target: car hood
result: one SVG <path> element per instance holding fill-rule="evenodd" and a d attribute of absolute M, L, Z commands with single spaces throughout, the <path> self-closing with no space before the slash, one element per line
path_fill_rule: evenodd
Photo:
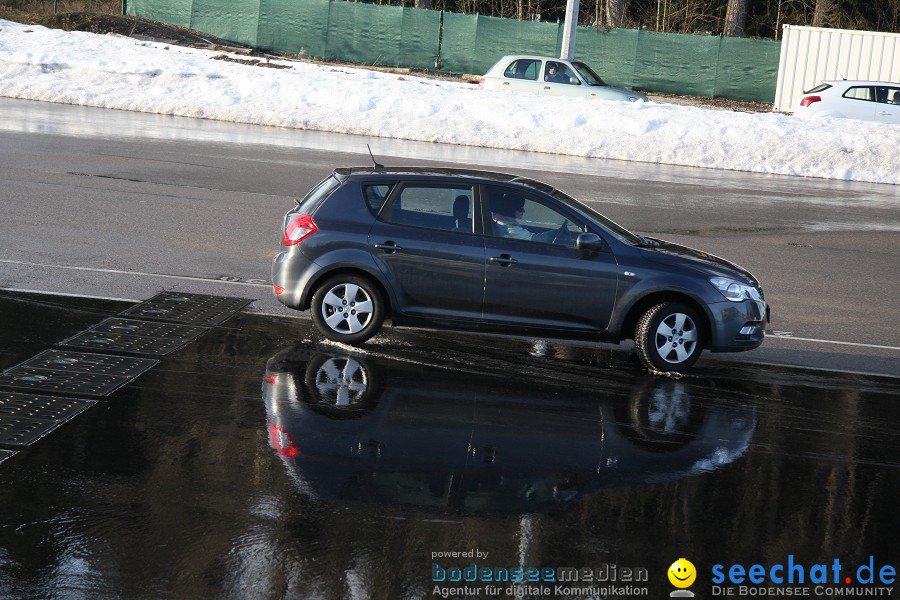
<path fill-rule="evenodd" d="M 627 97 L 633 96 L 648 103 L 649 99 L 645 94 L 635 91 L 617 87 L 606 85 L 601 86 L 588 86 L 594 89 L 602 89 L 615 92 Z"/>
<path fill-rule="evenodd" d="M 653 247 L 641 247 L 641 252 L 644 257 L 655 262 L 667 264 L 689 264 L 700 268 L 711 275 L 739 276 L 755 286 L 759 286 L 758 280 L 748 271 L 744 268 L 723 258 L 696 249 L 662 240 L 655 239 L 651 240 L 659 246 Z"/>

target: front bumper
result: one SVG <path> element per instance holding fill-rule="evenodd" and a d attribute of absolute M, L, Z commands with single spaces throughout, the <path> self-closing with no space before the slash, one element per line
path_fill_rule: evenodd
<path fill-rule="evenodd" d="M 714 352 L 737 352 L 755 349 L 761 345 L 765 337 L 766 324 L 770 321 L 770 308 L 764 301 L 746 300 L 739 302 L 726 301 L 709 304 L 712 315 L 712 342 L 710 350 Z"/>

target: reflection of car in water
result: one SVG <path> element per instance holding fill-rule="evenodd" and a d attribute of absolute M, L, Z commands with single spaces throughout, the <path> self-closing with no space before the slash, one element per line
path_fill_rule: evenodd
<path fill-rule="evenodd" d="M 575 390 L 522 379 L 462 373 L 376 357 L 328 353 L 297 346 L 284 350 L 269 360 L 263 386 L 271 445 L 302 492 L 318 498 L 362 500 L 461 512 L 497 511 L 519 513 L 552 509 L 593 491 L 617 485 L 664 482 L 709 471 L 737 459 L 746 449 L 755 427 L 754 409 L 738 402 L 722 402 L 722 393 L 681 381 L 639 378 L 632 386 L 606 392 Z"/>

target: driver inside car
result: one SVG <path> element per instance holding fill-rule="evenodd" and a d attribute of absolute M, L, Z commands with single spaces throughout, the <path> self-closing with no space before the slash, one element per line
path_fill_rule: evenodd
<path fill-rule="evenodd" d="M 525 211 L 524 207 L 525 203 L 525 199 L 520 196 L 509 194 L 504 194 L 502 198 L 495 200 L 492 215 L 492 219 L 495 225 L 495 231 L 503 237 L 529 240 L 534 238 L 534 234 L 520 224 L 519 221 L 523 216 Z"/>
<path fill-rule="evenodd" d="M 548 223 L 536 228 L 533 222 L 528 228 L 523 224 L 529 222 L 524 219 L 526 203 L 525 198 L 519 195 L 505 192 L 501 197 L 492 199 L 490 204 L 494 233 L 501 237 L 538 241 L 567 246 L 574 246 L 575 239 L 568 228 L 572 223 L 561 215 L 557 215 L 563 222 L 558 226 Z"/>
<path fill-rule="evenodd" d="M 555 62 L 548 62 L 545 77 L 545 82 L 556 83 L 560 83 L 569 84 L 572 76 L 571 74 L 567 73 L 568 69 L 566 66 Z"/>

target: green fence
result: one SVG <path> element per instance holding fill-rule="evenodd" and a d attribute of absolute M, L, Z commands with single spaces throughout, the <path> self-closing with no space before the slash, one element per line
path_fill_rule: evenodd
<path fill-rule="evenodd" d="M 235 42 L 281 52 L 376 65 L 434 69 L 455 73 L 483 73 L 505 54 L 559 55 L 562 37 L 562 24 L 524 21 L 337 0 L 127 0 L 127 14 L 189 27 Z M 613 85 L 653 92 L 771 102 L 774 98 L 780 48 L 780 42 L 711 36 L 697 36 L 633 30 L 578 27 L 576 39 L 576 57 L 593 66 L 598 73 Z"/>
<path fill-rule="evenodd" d="M 653 92 L 767 102 L 773 102 L 780 51 L 780 42 L 711 36 L 698 36 L 625 29 L 605 29 L 578 27 L 576 35 L 576 58 L 590 64 L 609 84 Z M 562 40 L 562 24 L 538 23 L 473 15 L 448 14 L 444 18 L 441 68 L 451 72 L 484 73 L 504 54 L 530 54 L 558 56 Z"/>

